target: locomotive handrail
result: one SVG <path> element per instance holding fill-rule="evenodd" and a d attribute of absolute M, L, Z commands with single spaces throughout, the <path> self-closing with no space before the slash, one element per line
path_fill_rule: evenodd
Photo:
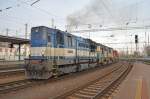
<path fill-rule="evenodd" d="M 23 59 L 26 60 L 47 60 L 47 58 L 25 58 L 27 59 Z"/>

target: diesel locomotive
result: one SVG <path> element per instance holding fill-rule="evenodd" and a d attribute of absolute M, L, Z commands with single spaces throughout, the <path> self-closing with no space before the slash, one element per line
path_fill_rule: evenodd
<path fill-rule="evenodd" d="M 49 28 L 44 26 L 40 26 L 36 27 L 31 28 L 31 51 L 29 57 L 25 62 L 26 66 L 26 76 L 30 79 L 47 79 L 53 76 L 56 76 L 73 72 L 76 72 L 91 68 L 93 68 L 97 66 L 101 66 L 105 64 L 109 64 L 114 62 L 118 59 L 118 55 L 117 51 L 116 51 L 111 48 L 101 44 L 95 42 L 90 39 L 79 37 L 71 34 L 67 32 L 62 31 L 58 29 Z"/>

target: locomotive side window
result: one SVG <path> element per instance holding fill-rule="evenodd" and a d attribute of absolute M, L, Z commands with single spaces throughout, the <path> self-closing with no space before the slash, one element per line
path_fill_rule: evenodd
<path fill-rule="evenodd" d="M 47 41 L 50 42 L 51 42 L 51 37 L 49 32 L 47 35 Z"/>
<path fill-rule="evenodd" d="M 72 37 L 70 36 L 68 36 L 68 46 L 71 47 L 72 47 Z"/>
<path fill-rule="evenodd" d="M 41 29 L 42 37 L 42 38 L 46 40 L 47 36 L 47 29 L 45 28 L 43 28 L 43 32 Z"/>
<path fill-rule="evenodd" d="M 84 48 L 88 48 L 88 44 L 84 43 L 79 43 L 79 47 Z"/>
<path fill-rule="evenodd" d="M 95 52 L 96 48 L 96 45 L 95 44 L 91 44 L 90 46 L 91 52 Z"/>
<path fill-rule="evenodd" d="M 64 37 L 62 33 L 61 32 L 57 32 L 57 44 L 63 45 L 64 43 Z"/>
<path fill-rule="evenodd" d="M 102 48 L 102 54 L 104 54 L 104 48 Z"/>
<path fill-rule="evenodd" d="M 111 53 L 111 49 L 109 49 L 109 53 Z"/>

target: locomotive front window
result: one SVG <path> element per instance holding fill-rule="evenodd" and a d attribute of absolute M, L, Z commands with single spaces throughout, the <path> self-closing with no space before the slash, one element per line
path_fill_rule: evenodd
<path fill-rule="evenodd" d="M 34 34 L 33 32 L 31 37 L 33 37 L 30 39 L 40 39 L 38 40 L 42 39 L 42 40 L 46 38 L 45 34 L 40 32 L 34 32 Z"/>
<path fill-rule="evenodd" d="M 47 37 L 45 28 L 41 28 L 37 27 L 39 28 L 33 28 L 31 31 L 31 39 L 39 40 L 43 40 L 47 38 L 45 37 Z"/>

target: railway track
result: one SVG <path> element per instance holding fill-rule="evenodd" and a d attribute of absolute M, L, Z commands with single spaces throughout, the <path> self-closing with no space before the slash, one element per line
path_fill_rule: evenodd
<path fill-rule="evenodd" d="M 25 70 L 24 66 L 23 61 L 16 62 L 14 61 L 10 61 L 6 62 L 8 61 L 4 62 L 6 61 L 2 62 L 1 60 L 0 65 L 0 79 L 3 78 L 11 76 L 20 75 L 24 75 L 25 74 Z"/>
<path fill-rule="evenodd" d="M 0 71 L 5 70 L 11 70 L 20 69 L 24 69 L 24 66 L 16 66 L 12 67 L 0 67 Z"/>
<path fill-rule="evenodd" d="M 87 98 L 85 99 L 88 99 L 87 96 L 90 97 L 92 95 L 92 97 L 95 93 L 95 97 L 96 96 L 101 94 L 99 94 L 102 91 L 106 91 L 101 89 L 106 89 L 107 85 L 109 85 L 109 84 L 114 82 L 114 78 L 118 79 L 116 78 L 119 76 L 115 77 L 115 76 L 119 74 L 121 74 L 121 72 L 125 72 L 123 71 L 127 69 L 127 66 L 117 66 L 115 67 L 105 75 L 96 80 L 89 83 L 85 86 L 83 86 L 78 89 L 76 89 L 70 92 L 65 94 L 66 95 L 62 95 L 56 98 L 57 99 L 62 99 L 64 98 L 73 99 L 71 98 L 76 97 L 78 99 L 83 99 L 78 97 L 78 96 L 85 97 Z M 14 81 L 12 82 L 1 84 L 0 85 L 0 94 L 6 93 L 16 90 L 22 89 L 27 87 L 31 87 L 31 86 L 43 84 L 48 83 L 52 81 L 57 81 L 57 79 L 53 79 L 44 81 L 39 81 L 29 80 L 25 79 L 25 80 Z M 96 93 L 98 91 L 99 93 Z M 111 78 L 110 76 L 111 74 Z M 90 99 L 92 98 L 88 98 Z M 102 85 L 104 86 L 101 86 Z"/>
<path fill-rule="evenodd" d="M 25 69 L 21 68 L 23 69 L 14 69 L 8 70 L 10 69 L 6 70 L 0 70 L 0 79 L 11 76 L 20 75 L 25 75 Z"/>
<path fill-rule="evenodd" d="M 33 84 L 34 82 L 35 81 L 25 79 L 25 80 L 14 81 L 12 82 L 1 84 L 0 85 L 0 94 L 5 93 L 16 90 L 24 88 L 29 86 Z"/>
<path fill-rule="evenodd" d="M 122 81 L 127 75 L 131 69 L 133 67 L 129 64 L 125 64 L 123 65 L 118 67 L 114 69 L 110 72 L 103 76 L 85 85 L 71 91 L 57 97 L 54 99 L 99 99 L 103 98 L 104 99 L 108 99 L 108 98 Z"/>

